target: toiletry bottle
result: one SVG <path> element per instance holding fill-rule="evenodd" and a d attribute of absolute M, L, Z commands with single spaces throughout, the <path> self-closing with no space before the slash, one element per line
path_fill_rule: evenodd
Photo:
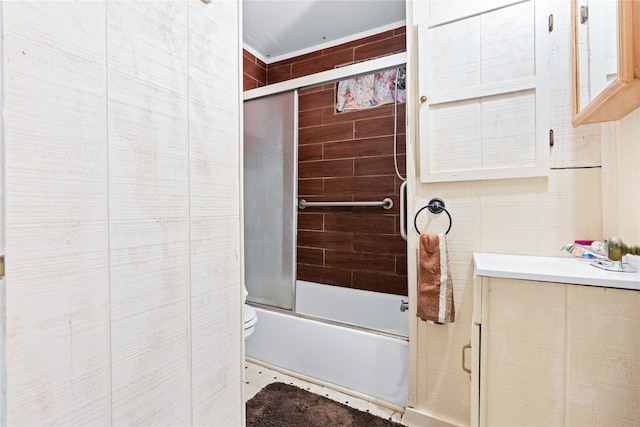
<path fill-rule="evenodd" d="M 607 247 L 605 243 L 601 241 L 593 241 L 590 245 L 591 249 L 596 252 L 602 255 L 607 255 Z"/>
<path fill-rule="evenodd" d="M 586 251 L 584 247 L 583 247 L 578 244 L 574 245 L 572 245 L 570 253 L 577 258 L 584 259 L 595 259 L 596 257 L 592 254 Z"/>

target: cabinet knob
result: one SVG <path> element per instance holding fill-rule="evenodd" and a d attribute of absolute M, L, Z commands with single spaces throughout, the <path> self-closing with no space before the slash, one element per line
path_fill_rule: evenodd
<path fill-rule="evenodd" d="M 427 101 L 427 97 L 423 95 L 423 96 L 420 97 L 420 101 L 421 103 L 425 103 Z"/>

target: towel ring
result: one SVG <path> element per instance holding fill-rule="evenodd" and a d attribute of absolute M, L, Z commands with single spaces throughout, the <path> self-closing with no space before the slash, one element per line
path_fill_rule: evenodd
<path fill-rule="evenodd" d="M 414 218 L 414 226 L 419 235 L 421 233 L 417 226 L 417 217 L 424 209 L 428 209 L 431 213 L 438 214 L 444 211 L 447 215 L 449 219 L 449 226 L 445 234 L 448 234 L 452 226 L 452 220 L 451 216 L 445 207 L 445 204 L 443 200 L 439 198 L 432 198 L 427 205 L 418 210 Z"/>

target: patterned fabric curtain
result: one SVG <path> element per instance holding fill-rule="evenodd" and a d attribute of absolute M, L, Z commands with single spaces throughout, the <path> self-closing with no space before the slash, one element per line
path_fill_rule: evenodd
<path fill-rule="evenodd" d="M 374 107 L 391 103 L 395 101 L 402 103 L 406 102 L 405 82 L 406 78 L 406 72 L 404 68 L 399 68 L 357 77 L 339 82 L 338 87 L 336 110 L 340 112 L 357 110 Z M 398 82 L 397 93 L 396 92 L 396 78 Z"/>

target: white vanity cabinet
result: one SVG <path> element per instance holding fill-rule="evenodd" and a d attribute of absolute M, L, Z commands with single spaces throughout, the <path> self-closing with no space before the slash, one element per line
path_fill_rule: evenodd
<path fill-rule="evenodd" d="M 566 307 L 565 402 L 565 425 L 574 426 L 594 426 L 598 425 L 621 426 L 640 426 L 640 291 L 566 285 Z"/>
<path fill-rule="evenodd" d="M 477 385 L 472 404 L 472 425 L 496 427 L 527 426 L 570 426 L 574 427 L 603 426 L 640 426 L 640 290 L 611 288 L 571 283 L 551 282 L 503 277 L 477 276 L 475 291 L 472 354 L 472 382 Z"/>
<path fill-rule="evenodd" d="M 492 427 L 521 425 L 540 426 L 562 426 L 565 321 L 564 316 L 564 286 L 560 284 L 489 278 L 483 278 L 481 285 L 481 316 L 479 325 L 480 331 L 480 363 L 478 372 L 480 376 L 479 425 Z M 472 348 L 479 348 L 472 343 Z"/>

